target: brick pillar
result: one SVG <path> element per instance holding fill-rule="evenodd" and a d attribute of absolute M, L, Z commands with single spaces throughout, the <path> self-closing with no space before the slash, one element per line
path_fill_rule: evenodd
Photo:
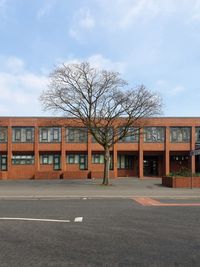
<path fill-rule="evenodd" d="M 8 177 L 11 178 L 13 177 L 10 177 L 9 172 L 11 170 L 12 166 L 12 130 L 11 121 L 9 120 L 8 130 L 7 143 L 7 165 Z"/>
<path fill-rule="evenodd" d="M 191 129 L 191 139 L 190 146 L 190 150 L 194 150 L 195 148 L 195 129 L 194 125 Z M 195 171 L 195 156 L 191 156 L 191 169 L 192 173 L 195 173 L 196 169 Z"/>
<path fill-rule="evenodd" d="M 166 127 L 165 130 L 165 171 L 164 175 L 168 175 L 170 172 L 170 153 L 169 149 L 170 139 L 170 131 L 169 127 Z"/>
<path fill-rule="evenodd" d="M 88 140 L 87 147 L 87 151 L 88 155 L 87 153 L 88 157 L 88 172 L 90 173 L 92 169 L 92 138 L 90 134 L 88 132 Z"/>
<path fill-rule="evenodd" d="M 66 171 L 66 157 L 65 144 L 66 140 L 65 142 L 65 127 L 62 127 L 61 130 L 61 169 L 62 171 Z"/>
<path fill-rule="evenodd" d="M 113 149 L 113 165 L 114 177 L 117 178 L 118 177 L 117 168 L 117 144 L 114 144 Z"/>
<path fill-rule="evenodd" d="M 39 128 L 36 124 L 35 126 L 34 133 L 34 150 L 35 166 L 35 172 L 40 170 L 40 166 L 39 153 Z"/>
<path fill-rule="evenodd" d="M 144 155 L 143 150 L 143 129 L 140 129 L 139 142 L 139 154 L 138 152 L 139 156 L 138 165 L 139 170 L 138 174 L 139 172 L 139 178 L 143 178 L 144 174 L 143 176 L 143 156 L 144 158 L 143 153 Z"/>

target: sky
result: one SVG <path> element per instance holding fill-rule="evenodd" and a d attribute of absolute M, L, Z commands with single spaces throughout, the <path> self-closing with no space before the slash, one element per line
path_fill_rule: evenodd
<path fill-rule="evenodd" d="M 143 84 L 149 89 L 160 94 L 164 103 L 162 116 L 172 117 L 176 116 L 185 117 L 200 116 L 200 0 L 57 0 L 0 0 L 0 116 L 47 116 L 52 114 L 43 111 L 39 98 L 40 94 L 47 88 L 49 74 L 58 64 L 82 61 L 88 61 L 96 67 L 120 72 L 123 78 L 128 81 L 130 88 Z"/>

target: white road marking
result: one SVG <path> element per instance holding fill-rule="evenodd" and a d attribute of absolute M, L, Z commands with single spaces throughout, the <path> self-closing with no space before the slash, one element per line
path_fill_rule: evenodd
<path fill-rule="evenodd" d="M 48 219 L 44 219 L 28 218 L 19 218 L 5 217 L 1 217 L 0 220 L 10 220 L 25 221 L 34 221 L 49 222 L 57 222 L 64 223 L 68 223 L 71 221 L 69 220 L 62 220 Z"/>
<path fill-rule="evenodd" d="M 82 222 L 83 221 L 83 217 L 76 217 L 74 220 L 74 222 Z"/>

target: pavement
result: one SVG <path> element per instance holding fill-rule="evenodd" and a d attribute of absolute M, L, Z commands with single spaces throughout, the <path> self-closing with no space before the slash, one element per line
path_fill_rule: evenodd
<path fill-rule="evenodd" d="M 58 199 L 65 198 L 78 198 L 82 197 L 99 198 L 130 198 L 135 197 L 166 198 L 183 198 L 185 197 L 196 198 L 200 197 L 200 188 L 191 189 L 189 188 L 184 189 L 174 188 L 170 188 L 162 186 L 161 182 L 161 178 L 149 178 L 145 179 L 129 178 L 119 178 L 115 179 L 110 179 L 110 185 L 106 186 L 101 184 L 102 180 L 101 179 L 75 180 L 0 180 L 0 199 L 4 199 L 15 198 L 19 199 L 22 198 L 58 198 Z"/>

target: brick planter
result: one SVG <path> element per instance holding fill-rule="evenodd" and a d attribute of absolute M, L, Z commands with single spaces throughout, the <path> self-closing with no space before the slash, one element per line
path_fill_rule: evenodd
<path fill-rule="evenodd" d="M 178 188 L 200 188 L 200 177 L 193 177 L 191 180 L 191 177 L 175 177 L 165 176 L 167 177 L 162 177 L 162 185 L 167 187 Z"/>

